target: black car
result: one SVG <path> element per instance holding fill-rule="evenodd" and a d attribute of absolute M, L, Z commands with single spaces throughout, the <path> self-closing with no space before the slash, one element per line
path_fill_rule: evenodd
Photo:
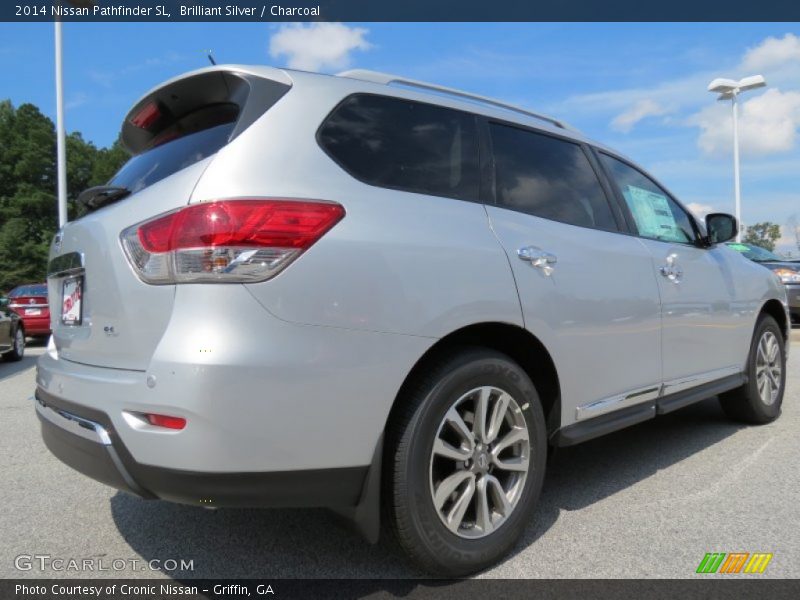
<path fill-rule="evenodd" d="M 4 360 L 11 361 L 17 361 L 21 360 L 24 354 L 25 344 L 25 332 L 22 320 L 18 314 L 9 308 L 7 298 L 0 298 L 0 354 Z"/>
<path fill-rule="evenodd" d="M 735 242 L 729 242 L 728 246 L 737 251 L 742 253 L 745 257 L 770 269 L 779 277 L 786 287 L 791 316 L 793 324 L 800 324 L 800 261 L 783 259 L 766 249 L 750 244 Z"/>

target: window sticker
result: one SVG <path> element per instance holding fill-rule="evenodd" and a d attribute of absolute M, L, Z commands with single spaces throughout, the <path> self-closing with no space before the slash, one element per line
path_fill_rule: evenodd
<path fill-rule="evenodd" d="M 636 186 L 628 185 L 624 194 L 636 222 L 640 235 L 653 238 L 675 240 L 684 240 L 685 237 L 678 226 L 670 207 L 666 196 Z"/>

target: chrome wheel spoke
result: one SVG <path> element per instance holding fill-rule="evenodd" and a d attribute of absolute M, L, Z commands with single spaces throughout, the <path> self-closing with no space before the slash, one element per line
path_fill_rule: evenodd
<path fill-rule="evenodd" d="M 474 474 L 466 470 L 459 470 L 454 473 L 442 481 L 436 489 L 434 497 L 434 504 L 438 510 L 441 510 L 448 498 L 467 480 L 473 480 L 474 487 Z"/>
<path fill-rule="evenodd" d="M 476 525 L 486 534 L 490 533 L 494 528 L 492 520 L 492 512 L 489 505 L 488 488 L 487 490 L 488 481 L 486 476 L 482 476 L 477 482 L 476 487 Z"/>
<path fill-rule="evenodd" d="M 433 450 L 434 454 L 458 461 L 468 461 L 472 455 L 471 450 L 462 446 L 458 447 L 455 447 L 438 437 L 435 441 Z"/>
<path fill-rule="evenodd" d="M 466 472 L 469 476 L 467 484 L 454 502 L 452 507 L 447 517 L 448 527 L 453 531 L 457 532 L 463 522 L 464 516 L 471 502 L 475 492 L 476 486 L 475 477 L 471 472 Z"/>
<path fill-rule="evenodd" d="M 508 517 L 513 507 L 509 501 L 501 483 L 497 478 L 491 475 L 486 475 L 487 487 L 500 513 L 504 518 Z"/>
<path fill-rule="evenodd" d="M 499 455 L 502 451 L 511 446 L 520 442 L 528 442 L 528 436 L 527 429 L 520 427 L 514 427 L 500 440 L 494 444 L 492 451 L 493 455 L 495 456 Z"/>
<path fill-rule="evenodd" d="M 493 442 L 496 438 L 505 419 L 511 397 L 508 393 L 502 392 L 494 404 L 489 422 L 486 442 L 489 443 Z"/>
<path fill-rule="evenodd" d="M 452 407 L 445 416 L 445 420 L 450 426 L 454 430 L 459 434 L 470 450 L 474 449 L 474 439 L 472 433 L 459 413 Z"/>
<path fill-rule="evenodd" d="M 494 458 L 493 463 L 497 468 L 508 471 L 516 471 L 527 472 L 529 464 L 528 458 L 524 456 L 515 457 L 506 459 Z"/>
<path fill-rule="evenodd" d="M 488 387 L 484 387 L 479 390 L 478 396 L 475 402 L 475 411 L 473 427 L 473 435 L 476 440 L 483 443 L 487 443 L 487 424 L 488 408 L 491 396 L 492 388 Z"/>

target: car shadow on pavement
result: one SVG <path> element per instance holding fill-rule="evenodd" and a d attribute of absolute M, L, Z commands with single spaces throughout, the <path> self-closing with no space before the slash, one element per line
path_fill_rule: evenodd
<path fill-rule="evenodd" d="M 370 546 L 331 512 L 322 509 L 264 510 L 227 509 L 211 510 L 156 501 L 144 501 L 119 492 L 111 501 L 112 517 L 129 546 L 146 560 L 159 559 L 193 560 L 194 570 L 168 573 L 175 579 L 216 578 L 416 578 L 427 576 L 410 563 L 385 535 L 376 546 Z M 614 494 L 724 439 L 740 428 L 726 419 L 714 398 L 668 415 L 575 447 L 559 449 L 550 461 L 541 499 L 534 517 L 516 546 L 512 556 L 530 546 L 555 523 L 561 511 L 579 510 Z"/>
<path fill-rule="evenodd" d="M 14 362 L 10 362 L 0 357 L 0 382 L 6 379 L 14 376 L 35 366 L 38 359 L 38 355 L 32 355 L 26 353 L 20 361 Z M 27 344 L 29 346 L 33 346 L 44 345 L 37 340 L 28 339 Z"/>

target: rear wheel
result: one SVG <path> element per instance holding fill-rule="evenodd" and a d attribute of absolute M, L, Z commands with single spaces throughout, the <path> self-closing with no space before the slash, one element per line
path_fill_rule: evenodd
<path fill-rule="evenodd" d="M 3 355 L 4 360 L 9 361 L 18 361 L 22 359 L 24 355 L 25 345 L 25 335 L 22 327 L 17 327 L 14 336 L 12 344 L 12 349 Z"/>
<path fill-rule="evenodd" d="M 538 395 L 527 374 L 510 358 L 494 351 L 477 349 L 464 351 L 438 364 L 402 400 L 403 410 L 391 425 L 388 449 L 388 520 L 402 548 L 424 568 L 433 573 L 452 576 L 465 575 L 489 566 L 507 553 L 528 522 L 540 493 L 547 455 L 545 421 Z"/>
<path fill-rule="evenodd" d="M 785 386 L 786 366 L 785 346 L 782 332 L 775 319 L 764 314 L 758 321 L 752 342 L 747 367 L 748 383 L 737 389 L 720 395 L 720 402 L 724 411 L 730 418 L 747 423 L 762 424 L 774 421 L 780 414 Z"/>

